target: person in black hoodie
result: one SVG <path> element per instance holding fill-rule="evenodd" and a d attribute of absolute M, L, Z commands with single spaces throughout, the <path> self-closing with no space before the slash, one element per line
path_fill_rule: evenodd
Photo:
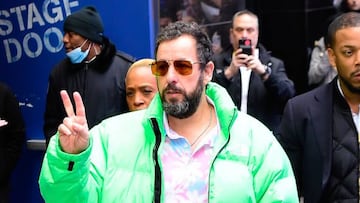
<path fill-rule="evenodd" d="M 97 124 L 102 120 L 111 116 L 128 111 L 126 100 L 125 83 L 125 78 L 128 68 L 135 60 L 133 57 L 116 49 L 115 45 L 103 34 L 104 30 L 103 24 L 100 15 L 93 6 L 87 6 L 70 15 L 65 19 L 63 27 L 64 31 L 64 35 L 63 40 L 67 57 L 64 59 L 53 68 L 49 76 L 43 129 L 47 143 L 56 132 L 60 123 L 61 123 L 66 115 L 60 95 L 60 90 L 66 90 L 70 92 L 78 91 L 83 97 L 85 106 L 87 107 L 87 121 L 90 128 Z"/>
<path fill-rule="evenodd" d="M 19 104 L 15 96 L 9 87 L 5 83 L 0 83 L 0 161 L 1 159 L 0 168 L 0 203 L 9 203 L 10 183 L 11 175 L 20 157 L 25 141 L 25 125 L 24 120 L 19 107 Z"/>

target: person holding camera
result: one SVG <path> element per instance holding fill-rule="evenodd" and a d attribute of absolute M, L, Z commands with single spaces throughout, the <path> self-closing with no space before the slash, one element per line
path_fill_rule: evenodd
<path fill-rule="evenodd" d="M 220 54 L 214 57 L 215 69 L 213 80 L 227 89 L 233 100 L 239 110 L 253 116 L 262 122 L 275 133 L 277 133 L 281 118 L 283 108 L 289 98 L 295 96 L 295 90 L 293 82 L 288 78 L 283 61 L 270 55 L 263 45 L 258 43 L 259 31 L 259 24 L 257 15 L 248 10 L 243 10 L 234 14 L 232 21 L 232 26 L 229 31 L 230 33 L 230 39 L 232 46 Z"/>

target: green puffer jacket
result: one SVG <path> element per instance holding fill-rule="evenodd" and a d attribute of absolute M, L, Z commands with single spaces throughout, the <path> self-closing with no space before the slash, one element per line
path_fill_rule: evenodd
<path fill-rule="evenodd" d="M 148 109 L 119 115 L 105 120 L 90 131 L 90 145 L 87 150 L 77 155 L 73 155 L 62 152 L 59 145 L 58 134 L 52 138 L 44 158 L 39 181 L 41 194 L 47 202 L 52 203 L 60 202 L 69 203 L 96 202 L 111 203 L 124 202 L 139 203 L 164 202 L 164 185 L 161 172 L 162 167 L 160 158 L 166 134 L 163 125 L 163 112 L 159 95 L 156 95 Z M 213 82 L 207 85 L 206 94 L 214 101 L 222 133 L 213 148 L 217 153 L 212 162 L 209 180 L 209 203 L 252 202 L 298 202 L 297 192 L 294 178 L 290 163 L 285 153 L 270 131 L 260 122 L 245 114 L 238 112 L 231 99 L 223 88 Z M 68 170 L 70 161 L 74 163 L 72 170 Z"/>

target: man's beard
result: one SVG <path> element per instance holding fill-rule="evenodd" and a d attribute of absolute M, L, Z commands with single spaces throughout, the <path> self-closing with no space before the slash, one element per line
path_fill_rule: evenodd
<path fill-rule="evenodd" d="M 187 118 L 194 114 L 194 113 L 197 109 L 199 105 L 202 93 L 204 89 L 203 80 L 203 73 L 201 73 L 200 77 L 196 86 L 196 89 L 192 92 L 188 94 L 171 83 L 162 91 L 161 98 L 164 110 L 167 114 L 180 119 Z M 179 101 L 176 99 L 171 99 L 170 101 L 166 101 L 165 98 L 165 94 L 167 90 L 171 90 L 180 93 L 184 96 L 184 100 L 183 101 Z"/>
<path fill-rule="evenodd" d="M 356 94 L 360 94 L 360 88 L 354 86 L 344 78 L 339 75 L 338 78 L 339 76 L 339 78 L 350 92 Z"/>

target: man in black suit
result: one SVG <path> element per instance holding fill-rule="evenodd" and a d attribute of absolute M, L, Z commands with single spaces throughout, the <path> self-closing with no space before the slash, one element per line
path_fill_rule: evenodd
<path fill-rule="evenodd" d="M 359 161 L 360 157 L 359 148 L 360 116 L 359 112 L 360 100 L 360 13 L 345 13 L 334 20 L 328 27 L 328 37 L 330 45 L 328 49 L 329 60 L 332 66 L 337 67 L 338 76 L 330 83 L 293 98 L 289 100 L 285 108 L 278 138 L 290 158 L 296 176 L 299 194 L 304 198 L 304 202 L 359 202 Z"/>
<path fill-rule="evenodd" d="M 282 112 L 287 100 L 295 95 L 295 90 L 293 82 L 287 76 L 283 61 L 270 55 L 270 53 L 258 42 L 259 32 L 259 26 L 258 17 L 253 13 L 247 10 L 242 10 L 233 15 L 232 26 L 229 31 L 232 46 L 220 54 L 214 57 L 215 69 L 213 80 L 227 89 L 238 109 L 243 112 L 251 115 L 261 121 L 271 130 L 275 133 L 278 131 Z M 239 49 L 239 40 L 243 40 L 245 47 Z"/>

